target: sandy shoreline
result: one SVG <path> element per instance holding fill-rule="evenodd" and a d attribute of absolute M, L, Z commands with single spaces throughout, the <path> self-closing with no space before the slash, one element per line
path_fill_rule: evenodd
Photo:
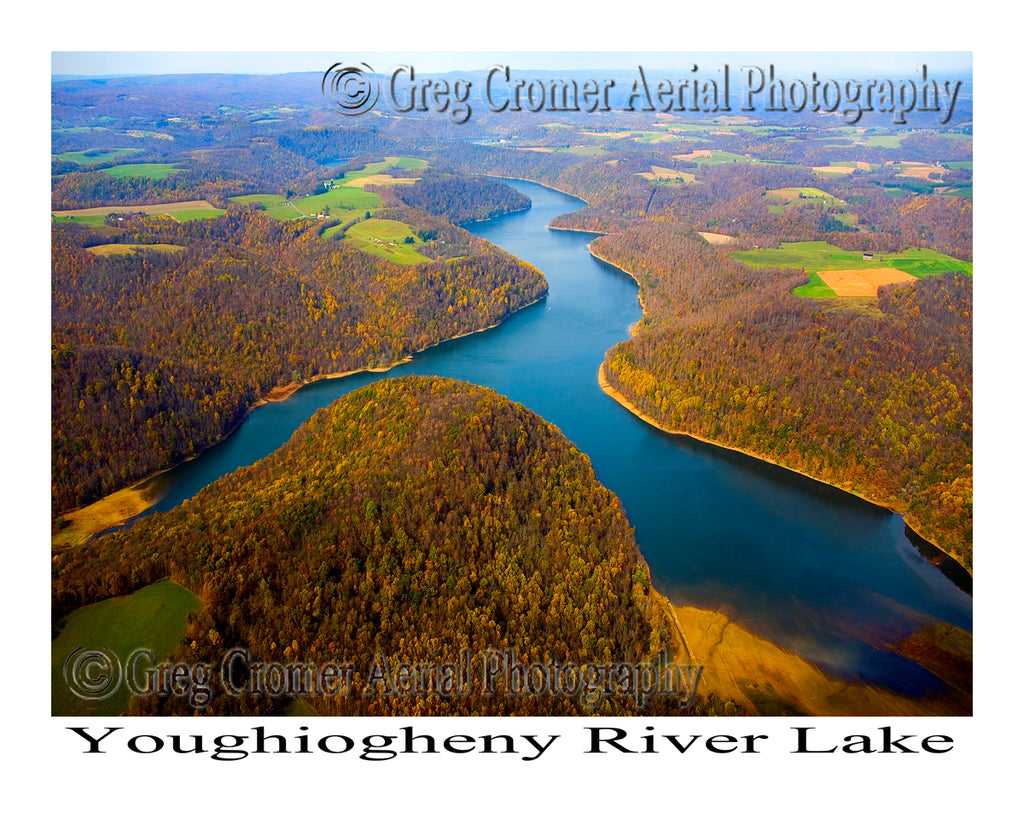
<path fill-rule="evenodd" d="M 846 682 L 829 676 L 807 660 L 739 626 L 722 613 L 686 606 L 675 605 L 659 594 L 655 596 L 672 625 L 670 647 L 675 664 L 694 663 L 703 666 L 696 692 L 706 697 L 712 693 L 724 703 L 731 701 L 751 715 L 872 716 L 942 716 L 971 714 L 972 695 L 955 676 L 948 678 L 946 696 L 917 699 L 901 695 L 880 687 Z M 914 637 L 921 643 L 926 643 L 933 653 L 949 653 L 925 630 Z M 971 659 L 959 657 L 968 667 Z"/>

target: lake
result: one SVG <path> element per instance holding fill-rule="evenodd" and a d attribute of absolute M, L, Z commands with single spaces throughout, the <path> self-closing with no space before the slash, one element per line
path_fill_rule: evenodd
<path fill-rule="evenodd" d="M 557 215 L 583 206 L 581 200 L 529 182 L 510 182 L 533 200 L 532 209 L 467 226 L 470 231 L 539 268 L 551 288 L 546 300 L 518 312 L 496 328 L 442 344 L 385 373 L 363 373 L 309 384 L 285 401 L 259 407 L 226 441 L 157 479 L 163 498 L 151 511 L 172 508 L 215 479 L 272 453 L 312 414 L 353 389 L 379 379 L 414 374 L 447 376 L 490 387 L 554 422 L 591 460 L 599 479 L 621 498 L 657 587 L 674 602 L 722 611 L 742 626 L 797 653 L 836 677 L 883 686 L 915 697 L 943 688 L 927 670 L 883 648 L 934 620 L 972 630 L 972 598 L 923 557 L 900 517 L 848 494 L 753 458 L 658 430 L 629 413 L 600 390 L 596 374 L 608 348 L 629 337 L 629 327 L 641 317 L 636 283 L 622 272 L 590 256 L 586 246 L 594 234 L 551 230 L 546 225 Z"/>

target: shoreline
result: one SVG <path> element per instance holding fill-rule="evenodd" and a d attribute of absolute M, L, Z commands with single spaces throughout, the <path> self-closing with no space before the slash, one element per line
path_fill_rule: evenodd
<path fill-rule="evenodd" d="M 586 205 L 591 204 L 581 197 L 573 193 L 558 188 L 552 185 L 538 181 L 534 179 L 497 174 L 479 174 L 486 177 L 505 180 L 506 179 L 525 182 L 538 185 L 568 196 L 578 199 Z"/>
<path fill-rule="evenodd" d="M 859 492 L 832 484 L 813 475 L 778 462 L 755 451 L 733 446 L 703 437 L 694 433 L 669 428 L 652 418 L 646 415 L 608 381 L 605 371 L 605 361 L 598 368 L 598 383 L 603 392 L 640 420 L 668 434 L 689 438 L 698 442 L 740 454 L 785 470 L 815 482 L 858 498 L 890 513 L 901 516 L 904 524 L 917 537 L 944 555 L 955 563 L 973 578 L 973 573 L 964 566 L 956 557 L 921 535 L 913 525 L 913 519 L 908 520 L 906 513 L 885 502 Z"/>
<path fill-rule="evenodd" d="M 514 314 L 543 301 L 548 296 L 546 291 L 543 296 L 517 308 L 498 321 L 482 328 L 446 338 L 415 351 L 384 367 L 367 367 L 341 372 L 320 374 L 312 378 L 273 387 L 249 406 L 243 416 L 232 428 L 216 441 L 185 460 L 149 475 L 125 487 L 100 498 L 88 505 L 64 512 L 57 518 L 71 521 L 71 525 L 51 533 L 51 548 L 68 548 L 87 544 L 93 536 L 107 529 L 123 525 L 133 518 L 149 509 L 162 498 L 159 494 L 146 494 L 147 485 L 160 476 L 197 458 L 228 439 L 236 432 L 253 411 L 267 404 L 285 401 L 305 386 L 324 380 L 343 378 L 365 372 L 382 373 L 412 361 L 415 356 L 448 342 L 467 337 L 496 328 Z M 125 503 L 128 497 L 132 498 L 130 504 Z"/>
<path fill-rule="evenodd" d="M 505 216 L 517 213 L 521 213 L 532 209 L 532 199 L 530 203 L 523 207 L 510 210 L 499 213 L 491 214 L 493 215 L 479 219 L 472 219 L 457 223 L 454 226 L 465 230 L 465 225 L 477 224 L 490 221 Z"/>
<path fill-rule="evenodd" d="M 637 328 L 640 324 L 647 316 L 647 310 L 643 299 L 641 284 L 636 276 L 632 272 L 609 260 L 603 257 L 592 249 L 592 242 L 587 244 L 586 248 L 592 257 L 620 271 L 631 279 L 637 285 L 638 291 L 637 297 L 642 313 L 641 318 L 629 327 L 632 338 L 636 336 L 638 332 Z"/>
<path fill-rule="evenodd" d="M 919 524 L 914 517 L 888 502 L 836 485 L 810 474 L 783 464 L 755 451 L 729 445 L 689 432 L 667 428 L 643 413 L 623 394 L 610 384 L 605 373 L 605 362 L 601 362 L 598 372 L 598 382 L 604 392 L 638 418 L 668 434 L 684 436 L 703 443 L 738 453 L 775 466 L 851 495 L 891 513 L 900 515 L 908 529 L 917 537 L 944 555 L 973 579 L 973 571 L 967 568 L 957 557 L 922 535 L 918 530 Z M 640 289 L 640 283 L 636 276 L 624 268 L 600 256 L 588 244 L 587 249 L 593 257 L 621 271 L 630 277 Z M 630 327 L 631 336 L 636 336 L 638 326 L 643 318 Z M 638 300 L 646 318 L 647 312 L 641 295 L 638 291 Z"/>
<path fill-rule="evenodd" d="M 972 713 L 972 696 L 960 672 L 949 673 L 950 641 L 934 635 L 943 633 L 942 626 L 926 627 L 897 646 L 887 646 L 892 652 L 915 661 L 913 645 L 919 653 L 946 656 L 947 668 L 919 664 L 937 674 L 947 688 L 941 696 L 912 697 L 874 685 L 845 681 L 832 676 L 801 656 L 741 626 L 720 612 L 672 603 L 665 595 L 655 589 L 655 600 L 661 607 L 671 627 L 670 650 L 675 664 L 694 663 L 703 668 L 696 690 L 705 696 L 713 694 L 725 704 L 732 702 L 752 716 L 932 716 L 968 715 Z M 972 659 L 959 655 L 957 659 L 972 666 Z"/>

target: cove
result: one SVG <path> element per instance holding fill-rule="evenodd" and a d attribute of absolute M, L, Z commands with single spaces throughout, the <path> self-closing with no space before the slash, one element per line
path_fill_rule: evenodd
<path fill-rule="evenodd" d="M 608 348 L 629 336 L 629 327 L 641 318 L 637 284 L 621 271 L 592 257 L 586 247 L 595 235 L 548 229 L 553 217 L 582 206 L 581 200 L 532 183 L 511 181 L 534 202 L 531 209 L 466 226 L 473 233 L 538 267 L 549 281 L 549 295 L 491 330 L 446 342 L 385 373 L 363 373 L 311 383 L 286 400 L 258 407 L 228 439 L 192 460 L 154 479 L 162 498 L 149 512 L 172 508 L 224 474 L 254 462 L 278 449 L 309 416 L 348 392 L 378 379 L 410 374 L 446 376 L 490 387 L 551 421 L 590 458 L 599 480 L 621 498 L 657 587 L 674 602 L 723 612 L 741 626 L 806 658 L 834 677 L 882 686 L 905 695 L 922 697 L 943 687 L 930 672 L 884 648 L 934 620 L 972 630 L 972 598 L 923 557 L 900 517 L 854 496 L 754 458 L 658 430 L 626 411 L 600 389 L 596 374 Z M 699 635 L 687 635 L 700 658 Z"/>

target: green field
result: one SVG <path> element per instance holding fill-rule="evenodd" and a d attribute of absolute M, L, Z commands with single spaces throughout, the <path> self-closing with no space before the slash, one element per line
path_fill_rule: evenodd
<path fill-rule="evenodd" d="M 166 213 L 170 216 L 180 222 L 188 222 L 196 219 L 213 218 L 222 215 L 226 212 L 224 209 L 211 208 L 207 209 L 198 209 L 180 210 Z"/>
<path fill-rule="evenodd" d="M 330 215 L 335 215 L 336 210 L 361 210 L 365 211 L 379 209 L 382 205 L 380 197 L 376 194 L 367 192 L 360 187 L 336 187 L 324 193 L 291 200 L 292 204 L 302 215 L 311 216 L 324 212 L 325 207 L 330 209 Z"/>
<path fill-rule="evenodd" d="M 787 203 L 820 203 L 830 206 L 840 207 L 846 205 L 843 201 L 816 187 L 790 187 L 770 190 L 765 192 L 766 197 L 779 199 Z"/>
<path fill-rule="evenodd" d="M 111 162 L 142 151 L 140 148 L 118 148 L 114 149 L 92 149 L 83 151 L 67 152 L 56 156 L 60 161 L 72 162 L 84 165 L 90 165 Z"/>
<path fill-rule="evenodd" d="M 898 135 L 865 135 L 858 141 L 870 147 L 899 148 L 906 135 L 900 134 Z"/>
<path fill-rule="evenodd" d="M 383 206 L 380 197 L 357 186 L 345 186 L 346 182 L 385 173 L 392 168 L 414 170 L 429 167 L 427 162 L 418 158 L 390 156 L 381 161 L 370 163 L 357 171 L 350 171 L 339 177 L 324 182 L 332 186 L 323 192 L 290 200 L 277 194 L 255 194 L 232 197 L 230 201 L 242 204 L 262 203 L 267 214 L 273 218 L 285 220 L 318 215 L 327 209 L 330 216 L 342 215 L 337 211 L 374 211 Z"/>
<path fill-rule="evenodd" d="M 345 235 L 345 240 L 364 252 L 383 257 L 402 264 L 414 264 L 430 260 L 415 251 L 415 246 L 422 243 L 414 235 L 410 226 L 400 221 L 380 219 L 370 219 L 352 226 Z M 413 237 L 415 241 L 408 244 L 404 241 L 408 237 Z"/>
<path fill-rule="evenodd" d="M 101 171 L 115 178 L 123 178 L 133 176 L 144 177 L 158 180 L 166 178 L 170 174 L 180 171 L 181 169 L 172 164 L 162 163 L 143 163 L 139 164 L 130 164 L 118 165 Z"/>
<path fill-rule="evenodd" d="M 662 143 L 684 138 L 679 135 L 664 131 L 645 131 L 640 133 L 636 140 L 641 143 Z"/>
<path fill-rule="evenodd" d="M 729 255 L 744 264 L 803 269 L 808 273 L 809 281 L 793 291 L 796 296 L 816 298 L 835 297 L 834 293 L 816 273 L 823 270 L 866 269 L 881 267 L 892 267 L 919 278 L 930 275 L 937 275 L 953 270 L 973 275 L 973 266 L 972 262 L 962 261 L 930 249 L 911 249 L 895 254 L 874 254 L 872 259 L 866 261 L 861 252 L 847 251 L 822 241 L 809 242 L 781 243 L 778 249 L 769 248 L 734 252 Z"/>
<path fill-rule="evenodd" d="M 105 215 L 89 215 L 87 216 L 82 216 L 60 217 L 53 221 L 68 222 L 85 225 L 92 227 L 100 226 L 104 225 Z"/>
<path fill-rule="evenodd" d="M 711 150 L 711 158 L 703 157 L 698 157 L 690 160 L 698 164 L 723 164 L 735 162 L 750 162 L 755 160 L 750 157 L 722 150 Z"/>
<path fill-rule="evenodd" d="M 407 170 L 419 170 L 426 169 L 430 164 L 426 161 L 418 158 L 399 156 L 387 156 L 383 161 L 369 164 L 359 171 L 353 171 L 346 174 L 345 179 L 351 179 L 383 172 L 389 168 L 395 167 Z"/>
<path fill-rule="evenodd" d="M 51 643 L 51 716 L 115 716 L 127 710 L 129 693 L 123 684 L 110 698 L 101 700 L 83 700 L 71 693 L 64 677 L 66 659 L 79 649 L 93 650 L 106 649 L 124 663 L 134 649 L 151 649 L 155 663 L 167 659 L 185 635 L 188 612 L 201 609 L 201 600 L 189 591 L 168 580 L 150 585 L 130 595 L 109 599 L 74 611 L 58 624 L 58 631 Z"/>
<path fill-rule="evenodd" d="M 255 203 L 262 205 L 266 214 L 277 220 L 288 220 L 302 217 L 306 215 L 291 203 L 286 197 L 275 194 L 254 194 L 231 197 L 230 201 L 244 205 Z"/>
<path fill-rule="evenodd" d="M 788 209 L 820 205 L 827 208 L 835 208 L 842 209 L 846 203 L 822 190 L 814 187 L 792 187 L 769 190 L 763 195 L 770 203 L 768 207 L 769 212 L 778 215 L 784 215 Z"/>

